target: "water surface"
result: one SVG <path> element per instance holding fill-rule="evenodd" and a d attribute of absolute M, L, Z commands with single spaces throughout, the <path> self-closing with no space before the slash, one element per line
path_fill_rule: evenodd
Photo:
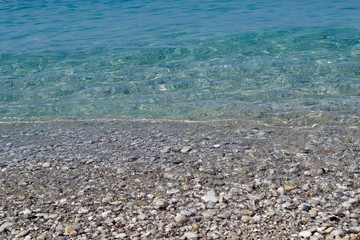
<path fill-rule="evenodd" d="M 360 2 L 356 1 L 199 1 L 96 1 L 1 1 L 0 9 L 0 121 L 24 121 L 62 119 L 90 119 L 99 118 L 212 120 L 217 119 L 255 119 L 262 121 L 295 122 L 300 125 L 316 120 L 346 123 L 357 123 L 359 118 L 360 92 Z"/>

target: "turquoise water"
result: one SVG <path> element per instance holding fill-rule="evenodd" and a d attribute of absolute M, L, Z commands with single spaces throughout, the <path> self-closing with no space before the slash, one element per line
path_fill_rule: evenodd
<path fill-rule="evenodd" d="M 224 119 L 252 119 L 287 122 L 295 120 L 300 125 L 315 119 L 355 123 L 359 122 L 360 90 L 360 1 L 354 1 L 209 1 L 154 1 L 0 1 L 0 122 L 61 119 L 134 118 L 203 120 Z"/>

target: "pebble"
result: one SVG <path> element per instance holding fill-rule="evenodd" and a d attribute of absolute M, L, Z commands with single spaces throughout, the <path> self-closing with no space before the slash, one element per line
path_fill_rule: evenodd
<path fill-rule="evenodd" d="M 253 218 L 249 216 L 242 216 L 241 219 L 244 223 L 249 223 Z"/>
<path fill-rule="evenodd" d="M 65 227 L 64 232 L 66 233 L 70 233 L 74 231 L 77 231 L 75 230 L 77 229 L 72 226 L 69 225 Z"/>
<path fill-rule="evenodd" d="M 297 188 L 299 186 L 295 185 L 284 184 L 284 187 L 283 187 L 286 192 L 289 192 Z"/>
<path fill-rule="evenodd" d="M 268 217 L 271 217 L 275 215 L 276 213 L 274 210 L 270 209 L 269 209 L 266 214 Z"/>
<path fill-rule="evenodd" d="M 127 234 L 125 233 L 119 233 L 117 236 L 117 238 L 123 239 L 127 237 Z"/>
<path fill-rule="evenodd" d="M 276 192 L 280 195 L 284 195 L 285 193 L 285 189 L 283 187 L 279 187 Z"/>
<path fill-rule="evenodd" d="M 51 163 L 50 162 L 46 162 L 42 164 L 43 169 L 44 168 L 47 168 L 51 167 Z"/>
<path fill-rule="evenodd" d="M 19 238 L 22 237 L 23 237 L 29 234 L 30 232 L 30 230 L 24 230 L 22 231 L 15 236 Z"/>
<path fill-rule="evenodd" d="M 174 219 L 176 223 L 183 223 L 187 221 L 187 217 L 181 214 L 178 214 Z"/>
<path fill-rule="evenodd" d="M 89 213 L 90 210 L 86 207 L 81 207 L 80 209 L 79 207 L 78 213 L 80 214 L 84 214 Z"/>
<path fill-rule="evenodd" d="M 169 153 L 171 149 L 171 147 L 169 146 L 164 147 L 162 150 L 160 150 L 161 155 L 162 154 Z"/>
<path fill-rule="evenodd" d="M 216 197 L 215 191 L 208 191 L 205 195 L 200 198 L 206 202 L 211 202 L 216 203 L 218 200 L 217 195 Z"/>
<path fill-rule="evenodd" d="M 349 231 L 352 233 L 356 233 L 354 234 L 360 233 L 360 226 L 351 226 L 353 227 L 349 227 Z"/>
<path fill-rule="evenodd" d="M 67 238 L 63 236 L 58 236 L 54 237 L 54 240 L 67 240 Z"/>
<path fill-rule="evenodd" d="M 187 147 L 183 147 L 181 150 L 181 153 L 188 153 L 193 149 L 189 146 L 185 146 Z"/>
<path fill-rule="evenodd" d="M 310 231 L 302 231 L 299 233 L 299 237 L 306 238 L 308 238 L 312 236 L 312 232 Z"/>
<path fill-rule="evenodd" d="M 22 210 L 22 214 L 25 215 L 29 215 L 33 212 L 29 209 L 25 209 L 23 212 Z"/>
<path fill-rule="evenodd" d="M 162 199 L 158 199 L 154 201 L 154 204 L 157 209 L 160 209 L 165 207 L 165 201 Z"/>
<path fill-rule="evenodd" d="M 336 236 L 342 237 L 346 234 L 345 233 L 342 229 L 335 229 L 337 230 L 333 230 L 331 233 L 331 235 Z"/>
<path fill-rule="evenodd" d="M 197 234 L 193 232 L 186 232 L 184 235 L 185 238 L 189 240 L 197 240 L 198 238 L 198 234 Z"/>
<path fill-rule="evenodd" d="M 10 228 L 13 224 L 14 223 L 6 223 L 8 222 L 4 223 L 0 226 L 0 233 L 4 232 L 5 230 L 9 230 Z"/>

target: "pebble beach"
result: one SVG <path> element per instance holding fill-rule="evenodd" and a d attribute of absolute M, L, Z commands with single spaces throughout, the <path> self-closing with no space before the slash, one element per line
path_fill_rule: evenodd
<path fill-rule="evenodd" d="M 272 126 L 232 121 L 206 122 L 152 121 L 122 121 L 62 121 L 23 123 L 1 123 L 0 131 L 0 239 L 53 239 L 57 240 L 74 239 L 291 239 L 360 239 L 360 132 L 358 127 L 353 125 L 315 125 L 306 127 Z"/>

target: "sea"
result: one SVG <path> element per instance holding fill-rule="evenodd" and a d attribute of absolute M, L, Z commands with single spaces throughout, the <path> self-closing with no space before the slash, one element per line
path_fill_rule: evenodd
<path fill-rule="evenodd" d="M 113 0 L 109 1 L 93 0 L 82 1 L 70 0 L 40 0 L 34 1 L 0 0 L 0 122 L 21 122 L 63 120 L 87 120 L 130 119 L 190 121 L 213 121 L 229 119 L 301 126 L 312 126 L 318 124 L 360 124 L 360 0 L 354 0 L 194 0 Z"/>

